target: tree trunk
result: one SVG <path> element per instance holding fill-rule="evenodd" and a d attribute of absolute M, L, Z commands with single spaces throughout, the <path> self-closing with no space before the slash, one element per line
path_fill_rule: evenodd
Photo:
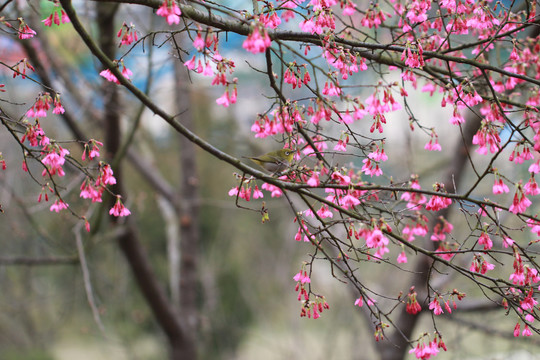
<path fill-rule="evenodd" d="M 406 312 L 403 306 L 400 313 L 394 323 L 396 330 L 386 333 L 386 339 L 377 343 L 377 349 L 381 360 L 403 360 L 410 349 L 409 344 L 409 340 L 422 314 L 412 315 Z M 472 146 L 472 138 L 479 128 L 482 120 L 474 112 L 468 112 L 466 121 L 462 131 L 462 136 L 455 145 L 451 152 L 455 154 L 450 165 L 441 180 L 445 185 L 446 190 L 451 193 L 456 191 L 454 184 L 458 187 L 466 168 L 468 158 L 467 154 Z M 417 299 L 421 304 L 427 297 L 426 288 L 426 284 L 429 280 L 429 271 L 433 263 L 432 259 L 427 257 L 419 256 L 414 269 L 409 284 L 415 287 L 417 294 Z M 447 218 L 451 208 L 451 206 L 437 212 L 428 225 L 428 229 L 433 229 L 439 220 L 440 216 Z M 427 238 L 423 240 L 432 246 L 435 251 L 437 243 Z"/>
<path fill-rule="evenodd" d="M 192 332 L 190 327 L 184 325 L 160 284 L 151 267 L 148 256 L 139 239 L 135 221 L 131 219 L 136 215 L 131 215 L 125 224 L 125 228 L 118 237 L 118 244 L 127 260 L 133 275 L 157 322 L 164 332 L 169 342 L 169 352 L 171 360 L 189 360 L 196 359 L 196 355 Z M 114 158 L 120 148 L 122 138 L 120 125 L 121 115 L 121 106 L 119 100 L 119 88 L 115 83 L 105 82 L 103 88 L 105 136 L 106 155 L 110 161 Z M 115 40 L 114 19 L 118 4 L 97 3 L 97 21 L 100 32 L 99 41 L 100 46 L 106 55 L 111 59 L 115 59 Z M 113 169 L 117 182 L 112 191 L 117 194 L 125 195 L 120 163 Z M 113 217 L 111 222 L 115 223 L 118 219 Z"/>
<path fill-rule="evenodd" d="M 183 136 L 179 135 L 181 179 L 180 199 L 177 201 L 180 227 L 180 314 L 182 323 L 186 325 L 187 335 L 192 344 L 190 349 L 186 349 L 186 355 L 192 356 L 196 354 L 198 326 L 199 321 L 197 296 L 199 285 L 197 265 L 198 261 L 199 233 L 199 213 L 198 176 L 196 158 L 195 145 Z M 175 95 L 177 107 L 176 112 L 181 114 L 180 122 L 189 129 L 193 130 L 194 122 L 190 96 L 189 79 L 185 68 L 180 61 L 174 61 L 175 80 Z M 194 359 L 196 357 L 185 357 Z"/>

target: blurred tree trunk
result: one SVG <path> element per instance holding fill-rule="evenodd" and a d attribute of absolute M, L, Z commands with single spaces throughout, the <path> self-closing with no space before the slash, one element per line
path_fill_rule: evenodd
<path fill-rule="evenodd" d="M 182 358 L 195 360 L 197 352 L 197 339 L 199 319 L 197 301 L 198 287 L 198 272 L 197 268 L 199 239 L 199 210 L 198 175 L 196 159 L 196 146 L 184 136 L 179 134 L 181 183 L 180 194 L 177 205 L 180 227 L 180 281 L 178 285 L 180 289 L 180 312 L 181 322 L 186 325 L 187 335 L 191 343 L 190 347 L 183 349 Z M 190 130 L 194 130 L 194 123 L 188 73 L 180 60 L 174 62 L 176 112 L 180 117 L 181 123 Z"/>
<path fill-rule="evenodd" d="M 427 311 L 425 299 L 427 299 L 426 285 L 429 280 L 430 267 L 434 264 L 431 258 L 419 256 L 413 270 L 411 278 L 408 283 L 416 289 L 418 301 L 422 304 L 423 308 L 421 313 L 414 315 L 409 314 L 405 311 L 405 307 L 401 307 L 401 312 L 394 321 L 395 330 L 385 334 L 386 339 L 377 343 L 377 349 L 381 360 L 404 360 L 410 348 L 407 340 L 411 338 L 412 334 L 422 315 Z M 481 118 L 475 113 L 478 108 L 475 108 L 475 112 L 468 111 L 466 121 L 462 128 L 462 136 L 456 143 L 450 153 L 455 154 L 443 177 L 446 190 L 450 193 L 455 193 L 467 167 L 468 153 L 472 146 L 472 139 L 474 135 L 478 130 L 481 124 Z M 450 206 L 437 212 L 432 218 L 428 226 L 429 229 L 433 229 L 439 221 L 439 217 L 448 218 L 450 212 L 453 207 Z M 435 251 L 438 243 L 429 239 L 430 234 L 429 232 L 423 240 L 432 246 L 431 250 Z"/>
<path fill-rule="evenodd" d="M 127 260 L 133 275 L 159 325 L 165 333 L 170 345 L 170 360 L 195 359 L 194 343 L 192 339 L 192 333 L 181 321 L 174 307 L 166 295 L 153 271 L 146 251 L 140 242 L 135 220 L 128 219 L 117 239 L 119 246 Z M 120 125 L 122 110 L 119 94 L 119 87 L 111 82 L 103 82 L 105 140 L 106 154 L 110 162 L 120 150 L 122 137 Z M 116 33 L 114 26 L 114 18 L 118 8 L 118 4 L 97 3 L 97 26 L 99 30 L 99 46 L 110 59 L 115 59 L 116 45 L 115 46 Z M 124 185 L 122 179 L 121 162 L 113 169 L 117 182 L 112 191 L 125 197 Z M 110 217 L 113 223 L 117 222 L 118 218 Z M 116 199 L 111 199 L 110 207 Z"/>

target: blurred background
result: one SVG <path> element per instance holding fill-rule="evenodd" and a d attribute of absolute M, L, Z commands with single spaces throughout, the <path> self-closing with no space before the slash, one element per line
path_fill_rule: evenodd
<path fill-rule="evenodd" d="M 140 112 L 140 103 L 125 91 L 120 92 L 121 129 L 127 134 L 141 118 L 131 146 L 132 157 L 122 162 L 123 176 L 128 195 L 126 201 L 138 228 L 140 240 L 168 297 L 178 296 L 170 283 L 170 239 L 176 237 L 182 220 L 170 215 L 170 205 L 141 172 L 141 164 L 167 182 L 173 190 L 179 188 L 183 178 L 190 176 L 197 186 L 198 284 L 196 291 L 199 331 L 196 335 L 200 359 L 377 359 L 373 331 L 353 304 L 357 295 L 349 286 L 334 279 L 329 264 L 321 260 L 313 270 L 312 283 L 318 293 L 324 295 L 330 307 L 318 320 L 301 318 L 293 277 L 313 250 L 309 243 L 293 241 L 298 228 L 292 221 L 294 214 L 285 199 L 264 197 L 271 221 L 263 224 L 259 213 L 239 209 L 228 193 L 238 182 L 233 167 L 195 148 L 196 173 L 186 174 L 180 162 L 182 144 L 171 127 L 147 110 Z M 168 344 L 133 278 L 129 267 L 115 240 L 115 228 L 106 223 L 96 233 L 84 239 L 84 249 L 95 301 L 103 329 L 97 324 L 89 306 L 74 233 L 78 220 L 66 211 L 57 214 L 49 211 L 50 202 L 36 202 L 42 187 L 21 170 L 22 154 L 17 143 L 4 127 L 0 133 L 0 148 L 8 168 L 0 173 L 0 202 L 4 210 L 0 217 L 0 360 L 166 359 Z M 256 140 L 249 131 L 258 113 L 265 112 L 272 102 L 263 98 L 271 95 L 266 76 L 250 69 L 264 67 L 263 56 L 249 56 L 241 47 L 243 39 L 230 33 L 221 53 L 235 60 L 238 83 L 238 103 L 226 109 L 214 103 L 223 91 L 210 85 L 211 79 L 193 73 L 187 78 L 193 122 L 192 130 L 219 149 L 238 157 L 257 154 L 279 147 L 279 139 Z M 97 75 L 101 69 L 68 24 L 47 28 L 40 23 L 53 9 L 51 3 L 42 0 L 7 8 L 9 19 L 22 15 L 39 35 L 29 41 L 47 72 L 55 76 L 52 84 L 62 95 L 63 104 L 87 137 L 102 140 L 105 136 L 99 118 L 106 103 L 103 80 Z M 459 315 L 459 309 L 452 318 L 446 318 L 437 325 L 451 351 L 437 355 L 441 359 L 538 359 L 538 339 L 512 339 L 513 320 L 500 311 Z M 399 181 L 407 181 L 410 173 L 418 173 L 426 189 L 454 156 L 450 151 L 436 156 L 422 150 L 430 134 L 410 133 L 408 119 L 398 112 L 388 117 L 385 148 L 390 160 L 385 165 L 385 175 Z M 179 61 L 165 34 L 156 34 L 128 54 L 123 61 L 134 72 L 133 83 L 144 89 L 148 84 L 150 97 L 171 113 L 176 113 L 174 61 Z M 7 66 L 29 57 L 28 49 L 8 31 L 0 34 L 0 83 L 6 84 L 7 92 L 0 94 L 2 110 L 19 120 L 43 90 L 39 84 L 13 77 Z M 410 90 L 409 105 L 425 126 L 436 126 L 442 148 L 450 150 L 459 136 L 445 120 L 452 110 L 440 109 L 440 97 Z M 368 274 L 371 288 L 385 294 L 407 293 L 406 274 L 389 265 L 364 263 L 358 272 Z M 163 27 L 163 21 L 142 7 L 120 7 L 114 28 L 133 22 L 141 35 Z M 96 218 L 99 208 L 79 199 L 79 185 L 84 178 L 75 167 L 68 168 L 68 176 L 60 181 L 63 193 L 72 208 Z M 80 159 L 81 149 L 73 140 L 72 130 L 60 116 L 50 115 L 40 121 L 48 137 L 63 141 L 74 159 Z M 83 2 L 78 9 L 88 28 L 97 36 L 95 3 Z M 472 298 L 481 290 L 449 278 Z M 182 36 L 183 62 L 190 58 L 191 40 Z M 376 83 L 379 75 L 373 72 L 362 73 L 361 84 Z M 49 263 L 36 265 L 20 259 L 52 259 Z M 430 314 L 425 314 L 420 328 L 433 326 Z M 371 123 L 355 124 L 357 132 L 367 131 Z M 262 200 L 251 200 L 251 207 L 260 208 Z M 30 170 L 39 175 L 38 165 L 30 162 Z M 398 73 L 388 75 L 389 81 L 400 79 Z M 237 8 L 240 1 L 229 1 L 227 5 Z M 117 58 L 128 50 L 119 48 Z M 489 195 L 492 184 L 484 184 Z M 151 68 L 151 84 L 146 73 Z"/>

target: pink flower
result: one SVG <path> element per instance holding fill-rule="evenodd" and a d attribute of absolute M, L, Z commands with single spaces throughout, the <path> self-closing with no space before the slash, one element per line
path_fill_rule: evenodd
<path fill-rule="evenodd" d="M 423 194 L 414 192 L 404 192 L 401 196 L 402 201 L 403 200 L 408 201 L 407 205 L 407 209 L 416 209 L 420 208 L 421 205 L 427 202 L 427 199 Z M 421 187 L 418 182 L 418 179 L 414 179 L 411 183 L 411 187 L 412 189 L 421 190 Z"/>
<path fill-rule="evenodd" d="M 58 26 L 60 23 L 70 23 L 70 19 L 69 18 L 63 9 L 60 10 L 61 14 L 61 20 L 59 14 L 58 16 L 58 11 L 53 11 L 46 19 L 42 20 L 45 26 L 50 27 L 53 23 Z"/>
<path fill-rule="evenodd" d="M 165 17 L 169 25 L 175 24 L 179 24 L 180 20 L 181 11 L 180 9 L 174 0 L 164 0 L 160 8 L 155 13 L 160 16 Z"/>
<path fill-rule="evenodd" d="M 313 175 L 308 179 L 306 183 L 310 186 L 315 187 L 320 185 L 319 174 L 320 173 L 315 171 L 311 174 Z"/>
<path fill-rule="evenodd" d="M 346 124 L 352 124 L 354 121 L 352 114 L 351 116 L 348 110 L 345 114 L 341 114 L 340 117 L 340 121 L 341 121 Z M 340 92 L 342 91 L 338 88 L 340 91 Z"/>
<path fill-rule="evenodd" d="M 133 75 L 132 71 L 127 68 L 127 67 L 122 64 L 123 66 L 123 67 L 121 72 L 124 77 L 129 80 L 132 75 Z"/>
<path fill-rule="evenodd" d="M 531 177 L 528 182 L 524 185 L 523 190 L 524 188 L 524 193 L 528 195 L 536 195 L 540 194 L 540 188 L 539 188 L 537 183 L 534 178 L 535 177 Z"/>
<path fill-rule="evenodd" d="M 61 11 L 61 22 L 64 23 L 69 23 L 71 22 L 68 16 L 62 8 Z"/>
<path fill-rule="evenodd" d="M 239 192 L 239 191 L 238 187 L 233 187 L 230 191 L 229 189 L 228 195 L 231 196 L 236 196 Z"/>
<path fill-rule="evenodd" d="M 117 194 L 117 199 L 115 205 L 110 209 L 109 214 L 117 217 L 121 217 L 130 215 L 131 213 L 123 204 L 121 201 L 121 197 Z"/>
<path fill-rule="evenodd" d="M 403 52 L 401 58 L 402 61 L 405 60 L 405 65 L 406 65 L 412 68 L 420 68 L 424 66 L 423 51 L 422 47 L 418 42 L 417 45 L 417 49 L 413 52 L 410 45 L 406 47 L 406 48 Z"/>
<path fill-rule="evenodd" d="M 295 236 L 295 241 L 299 241 L 302 240 L 302 235 L 303 237 L 303 241 L 306 242 L 310 242 L 315 240 L 315 235 L 311 234 L 309 230 L 305 224 L 304 220 L 301 220 L 301 224 Z"/>
<path fill-rule="evenodd" d="M 264 14 L 259 16 L 259 19 L 261 22 L 265 27 L 269 27 L 274 29 L 278 27 L 281 23 L 282 22 L 280 17 L 278 16 L 276 12 L 273 12 L 269 14 Z"/>
<path fill-rule="evenodd" d="M 113 171 L 110 165 L 102 162 L 100 162 L 100 173 L 98 178 L 96 182 L 96 185 L 112 185 L 116 184 L 116 180 L 114 176 L 113 175 Z"/>
<path fill-rule="evenodd" d="M 364 300 L 362 296 L 355 300 L 354 305 L 357 306 L 362 307 L 364 304 Z M 366 302 L 368 306 L 370 306 L 374 305 L 377 301 L 373 299 L 369 298 L 367 298 Z"/>
<path fill-rule="evenodd" d="M 65 173 L 62 167 L 65 162 L 65 156 L 69 154 L 69 151 L 66 149 L 64 149 L 60 146 L 55 147 L 51 146 L 49 149 L 49 153 L 40 161 L 48 168 L 43 170 L 42 176 L 59 174 L 57 176 L 64 176 Z"/>
<path fill-rule="evenodd" d="M 500 178 L 495 181 L 495 182 L 492 189 L 493 193 L 493 194 L 497 194 L 508 193 L 509 191 L 509 189 L 507 185 L 503 182 L 502 178 Z"/>
<path fill-rule="evenodd" d="M 112 73 L 109 69 L 104 69 L 106 70 L 101 71 L 99 75 L 103 77 L 107 80 L 111 82 L 119 83 L 117 79 Z"/>
<path fill-rule="evenodd" d="M 193 40 L 193 45 L 200 53 L 205 47 L 205 42 L 202 37 L 201 35 L 202 34 L 198 32 L 196 37 L 194 41 Z"/>
<path fill-rule="evenodd" d="M 237 100 L 237 89 L 236 84 L 233 88 L 233 90 L 231 94 L 230 95 L 230 102 L 233 104 L 235 104 Z"/>
<path fill-rule="evenodd" d="M 242 187 L 240 190 L 239 197 L 247 201 L 250 201 L 251 197 L 251 188 L 246 187 Z"/>
<path fill-rule="evenodd" d="M 265 52 L 266 49 L 271 46 L 271 40 L 267 33 L 263 28 L 262 32 L 262 36 L 258 27 L 255 27 L 252 33 L 251 32 L 243 43 L 242 47 L 248 51 L 255 54 Z"/>
<path fill-rule="evenodd" d="M 333 180 L 337 180 L 340 185 L 349 185 L 351 182 L 350 176 L 344 175 L 338 172 L 334 172 L 333 174 L 332 172 L 331 179 Z"/>
<path fill-rule="evenodd" d="M 26 116 L 29 117 L 33 117 L 38 118 L 47 116 L 47 112 L 50 108 L 51 102 L 54 102 L 51 96 L 48 92 L 44 92 L 46 93 L 41 94 L 31 108 L 27 111 Z M 55 100 L 55 102 L 57 101 L 59 100 Z M 55 105 L 56 107 L 56 102 Z"/>
<path fill-rule="evenodd" d="M 413 286 L 410 290 L 408 296 L 406 307 L 406 312 L 410 314 L 414 315 L 420 312 L 422 309 L 420 305 L 417 300 L 417 294 Z"/>
<path fill-rule="evenodd" d="M 343 15 L 347 16 L 351 16 L 354 14 L 356 6 L 356 4 L 349 1 L 348 1 L 343 10 Z"/>
<path fill-rule="evenodd" d="M 93 139 L 91 139 L 86 145 L 85 143 L 84 150 L 82 156 L 82 160 L 84 161 L 86 157 L 86 153 L 87 153 L 89 147 L 92 146 L 88 153 L 88 156 L 90 160 L 100 156 L 99 147 L 99 146 L 103 146 L 103 143 L 100 142 Z"/>
<path fill-rule="evenodd" d="M 341 89 L 339 86 L 339 84 L 334 84 L 334 82 L 330 81 L 326 81 L 323 89 L 322 92 L 323 95 L 332 96 L 339 96 L 341 93 Z"/>
<path fill-rule="evenodd" d="M 447 207 L 452 204 L 452 200 L 449 198 L 433 195 L 429 201 L 426 205 L 426 210 L 437 211 L 438 211 Z"/>
<path fill-rule="evenodd" d="M 354 207 L 355 206 L 360 204 L 360 200 L 358 199 L 354 196 L 350 194 L 350 192 L 342 198 L 340 202 L 344 209 L 350 209 Z"/>
<path fill-rule="evenodd" d="M 484 250 L 488 250 L 492 248 L 493 244 L 492 241 L 489 236 L 486 232 L 482 232 L 481 236 L 479 237 L 478 244 L 483 245 L 484 245 Z"/>
<path fill-rule="evenodd" d="M 360 22 L 362 26 L 365 26 L 370 28 L 374 27 L 376 28 L 383 22 L 388 18 L 392 16 L 391 15 L 382 11 L 378 5 L 374 7 L 370 7 L 366 12 L 364 17 Z"/>
<path fill-rule="evenodd" d="M 441 151 L 442 149 L 438 141 L 438 138 L 435 138 L 435 142 L 433 144 L 433 138 L 425 145 L 424 149 L 425 149 L 429 151 Z"/>
<path fill-rule="evenodd" d="M 87 178 L 82 183 L 80 188 L 81 192 L 80 193 L 80 197 L 84 199 L 91 199 L 93 203 L 96 202 L 102 202 L 102 195 L 105 189 L 103 186 L 94 186 L 91 182 L 89 178 Z"/>
<path fill-rule="evenodd" d="M 442 308 L 440 304 L 440 300 L 438 296 L 432 300 L 429 305 L 429 309 L 432 310 L 435 315 L 439 315 L 443 313 L 443 312 Z"/>
<path fill-rule="evenodd" d="M 521 184 L 518 184 L 518 189 L 515 194 L 513 200 L 512 204 L 509 209 L 509 211 L 515 214 L 522 213 L 524 213 L 526 210 L 532 203 L 525 195 L 521 189 Z"/>
<path fill-rule="evenodd" d="M 407 263 L 407 257 L 404 251 L 403 251 L 398 255 L 397 260 L 397 262 L 400 263 Z"/>
<path fill-rule="evenodd" d="M 54 204 L 53 203 L 50 207 L 50 212 L 54 211 L 58 213 L 60 211 L 67 208 L 69 205 L 61 200 L 62 199 L 57 199 Z"/>
<path fill-rule="evenodd" d="M 516 323 L 514 330 L 514 334 L 513 332 L 514 337 L 519 337 L 520 333 L 520 323 Z"/>
<path fill-rule="evenodd" d="M 384 236 L 383 232 L 378 228 L 374 228 L 373 230 L 367 233 L 366 238 L 366 245 L 370 248 L 385 247 L 387 246 L 389 242 L 388 238 Z"/>
<path fill-rule="evenodd" d="M 271 196 L 272 198 L 277 197 L 281 197 L 282 193 L 283 194 L 280 188 L 274 185 L 268 184 L 269 183 L 264 183 L 261 187 L 261 188 L 270 192 L 271 192 Z"/>
<path fill-rule="evenodd" d="M 334 147 L 334 151 L 341 151 L 345 152 L 347 151 L 346 144 L 347 146 L 347 142 L 340 139 L 336 145 Z"/>
<path fill-rule="evenodd" d="M 522 336 L 532 336 L 532 332 L 529 327 L 528 324 L 525 324 L 522 334 Z"/>
<path fill-rule="evenodd" d="M 437 355 L 439 351 L 438 348 L 437 342 L 434 340 L 427 345 L 426 344 L 422 342 L 422 343 L 419 342 L 416 347 L 410 350 L 409 349 L 409 353 L 414 353 L 417 359 L 429 359 L 433 356 Z"/>
<path fill-rule="evenodd" d="M 195 68 L 195 59 L 196 61 L 195 54 L 191 59 L 185 62 L 184 65 L 185 66 L 189 69 L 192 70 Z"/>
<path fill-rule="evenodd" d="M 320 209 L 317 211 L 317 215 L 322 218 L 333 218 L 333 214 L 326 205 L 322 205 Z"/>
<path fill-rule="evenodd" d="M 529 166 L 528 171 L 531 173 L 538 174 L 536 173 L 540 172 L 540 166 L 539 164 L 540 160 L 537 161 Z"/>
<path fill-rule="evenodd" d="M 364 172 L 367 175 L 374 176 L 372 175 L 379 176 L 383 174 L 382 169 L 380 169 L 379 164 L 371 161 L 371 159 L 364 159 L 363 162 L 364 164 L 360 171 Z"/>
<path fill-rule="evenodd" d="M 511 247 L 512 246 L 514 242 L 511 238 L 507 237 L 504 237 L 502 243 L 505 248 Z"/>
<path fill-rule="evenodd" d="M 264 196 L 263 192 L 259 189 L 257 185 L 256 185 L 253 193 L 253 197 L 254 199 L 263 198 Z"/>
<path fill-rule="evenodd" d="M 376 147 L 376 151 L 372 152 L 368 154 L 368 158 L 374 160 L 374 161 L 383 162 L 389 159 L 385 152 L 384 148 L 382 148 L 382 149 L 377 146 Z"/>
<path fill-rule="evenodd" d="M 229 106 L 231 102 L 229 92 L 227 89 L 222 96 L 217 99 L 216 98 L 216 103 L 225 107 L 227 107 Z"/>
<path fill-rule="evenodd" d="M 495 265 L 490 263 L 485 260 L 483 256 L 479 255 L 475 255 L 470 267 L 469 270 L 475 272 L 482 274 L 485 274 L 487 271 L 495 269 Z"/>
<path fill-rule="evenodd" d="M 294 276 L 293 279 L 294 281 L 299 282 L 302 284 L 308 283 L 312 282 L 311 281 L 307 273 L 307 271 L 303 270 L 305 271 L 301 271 Z"/>
<path fill-rule="evenodd" d="M 137 32 L 134 29 L 134 25 L 132 24 L 129 26 L 124 22 L 117 34 L 117 37 L 121 37 L 121 41 L 120 46 L 125 45 L 129 45 L 138 40 Z"/>
<path fill-rule="evenodd" d="M 99 75 L 103 77 L 107 80 L 111 82 L 113 82 L 117 84 L 121 84 L 120 83 L 116 77 L 109 69 L 104 69 L 106 70 L 101 71 Z M 133 75 L 131 71 L 124 64 L 122 60 L 121 62 L 122 68 L 121 72 L 122 76 L 126 78 L 128 80 L 130 80 L 130 77 Z"/>
<path fill-rule="evenodd" d="M 59 99 L 55 99 L 53 103 L 54 103 L 54 108 L 52 112 L 55 114 L 59 115 L 65 113 L 65 110 L 61 103 Z"/>
<path fill-rule="evenodd" d="M 285 83 L 292 85 L 293 89 L 295 89 L 297 85 L 300 85 L 299 88 L 301 86 L 301 82 L 299 82 L 299 80 L 293 71 L 289 68 L 288 67 L 284 75 L 284 79 Z"/>
<path fill-rule="evenodd" d="M 20 26 L 18 36 L 19 34 L 19 39 L 23 40 L 24 39 L 28 39 L 34 37 L 35 34 L 36 36 L 36 32 L 29 27 L 29 26 L 25 24 L 24 26 Z"/>
<path fill-rule="evenodd" d="M 465 122 L 465 120 L 458 110 L 455 106 L 452 117 L 449 120 L 450 123 L 454 125 L 456 125 L 461 124 Z"/>
<path fill-rule="evenodd" d="M 307 32 L 313 34 L 315 33 L 320 34 L 322 33 L 322 27 L 316 25 L 312 17 L 311 19 L 307 19 L 303 21 L 299 24 L 300 27 L 303 32 Z"/>
<path fill-rule="evenodd" d="M 282 7 L 292 9 L 297 7 L 298 6 L 297 2 L 303 2 L 303 0 L 302 1 L 298 0 L 290 0 L 286 1 L 281 5 Z"/>
<path fill-rule="evenodd" d="M 55 13 L 52 13 L 48 16 L 48 17 L 41 21 L 45 24 L 44 25 L 48 27 L 52 26 L 53 20 L 53 15 L 56 14 L 57 18 L 59 16 Z"/>

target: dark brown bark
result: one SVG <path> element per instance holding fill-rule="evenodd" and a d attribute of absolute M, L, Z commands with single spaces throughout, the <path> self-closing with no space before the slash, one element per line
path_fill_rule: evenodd
<path fill-rule="evenodd" d="M 125 225 L 125 229 L 118 237 L 118 244 L 127 260 L 133 275 L 153 314 L 168 339 L 170 347 L 170 360 L 178 360 L 195 359 L 195 355 L 192 337 L 192 333 L 188 328 L 184 328 L 178 314 L 167 297 L 152 269 L 148 256 L 140 241 L 135 223 L 133 214 Z M 109 82 L 104 82 L 103 88 L 104 112 L 105 144 L 109 161 L 113 159 L 120 149 L 122 138 L 120 124 L 122 107 L 120 103 L 119 88 L 116 84 Z M 109 59 L 115 59 L 115 53 L 116 49 L 115 40 L 114 17 L 118 6 L 114 4 L 98 3 L 97 8 L 97 21 L 100 32 L 99 45 Z M 117 182 L 112 191 L 125 197 L 124 185 L 123 185 L 121 168 L 119 164 L 113 169 Z M 113 224 L 118 220 L 112 217 Z"/>
<path fill-rule="evenodd" d="M 190 347 L 190 343 L 188 339 L 185 335 L 186 329 L 182 328 L 178 315 L 174 310 L 170 303 L 152 269 L 145 251 L 132 224 L 128 223 L 126 231 L 118 237 L 118 241 L 119 245 L 127 260 L 137 283 L 150 307 L 157 322 L 163 330 L 170 344 L 170 360 L 191 359 L 195 357 L 184 356 L 185 352 L 182 350 Z"/>

